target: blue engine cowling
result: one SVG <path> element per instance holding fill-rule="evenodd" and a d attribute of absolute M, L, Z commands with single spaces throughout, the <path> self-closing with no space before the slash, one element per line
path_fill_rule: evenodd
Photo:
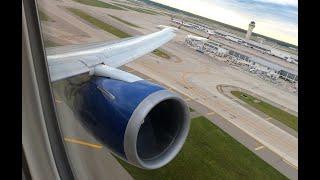
<path fill-rule="evenodd" d="M 186 104 L 178 95 L 167 90 L 160 86 L 144 80 L 129 82 L 102 77 L 94 77 L 89 81 L 82 85 L 75 95 L 74 103 L 75 107 L 79 114 L 84 125 L 98 140 L 119 157 L 136 166 L 147 169 L 155 169 L 163 166 L 172 160 L 181 149 L 188 134 L 190 122 L 189 115 L 189 110 Z"/>

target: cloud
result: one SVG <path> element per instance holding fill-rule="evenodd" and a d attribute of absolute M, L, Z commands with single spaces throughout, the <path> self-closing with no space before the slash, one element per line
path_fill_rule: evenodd
<path fill-rule="evenodd" d="M 187 11 L 202 16 L 228 24 L 245 29 L 247 29 L 249 22 L 253 20 L 256 22 L 256 27 L 253 32 L 255 32 L 297 45 L 298 43 L 298 13 L 297 8 L 293 6 L 295 1 L 289 0 L 282 0 L 278 1 L 274 0 L 200 0 L 152 0 L 154 1 Z M 284 5 L 289 4 L 291 5 Z"/>
<path fill-rule="evenodd" d="M 289 6 L 298 7 L 298 0 L 253 0 L 253 1 L 265 3 L 276 4 L 280 5 Z"/>

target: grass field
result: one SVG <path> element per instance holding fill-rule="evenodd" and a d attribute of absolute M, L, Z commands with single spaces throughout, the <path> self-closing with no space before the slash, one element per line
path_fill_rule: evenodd
<path fill-rule="evenodd" d="M 69 11 L 87 21 L 97 27 L 118 37 L 121 38 L 125 38 L 130 37 L 132 36 L 127 33 L 122 31 L 100 20 L 93 17 L 82 11 L 78 9 L 72 8 L 68 8 Z"/>
<path fill-rule="evenodd" d="M 87 21 L 97 27 L 120 38 L 124 38 L 131 37 L 131 35 L 116 28 L 100 20 L 93 17 L 82 11 L 78 9 L 72 8 L 67 8 L 69 11 Z M 160 49 L 157 49 L 152 52 L 152 53 L 160 57 L 169 59 L 171 57 Z"/>
<path fill-rule="evenodd" d="M 43 12 L 44 11 L 39 10 L 38 13 L 39 13 L 39 17 L 41 21 L 53 21 L 48 15 Z"/>
<path fill-rule="evenodd" d="M 161 49 L 157 49 L 152 52 L 152 53 L 160 57 L 168 59 L 170 58 L 170 56 L 162 50 Z"/>
<path fill-rule="evenodd" d="M 298 117 L 295 116 L 285 111 L 271 105 L 252 96 L 242 92 L 238 91 L 231 91 L 232 94 L 243 101 L 260 111 L 273 118 L 281 122 L 291 128 L 297 131 L 298 131 Z"/>
<path fill-rule="evenodd" d="M 210 179 L 287 179 L 286 177 L 265 162 L 245 147 L 212 123 L 207 119 L 203 117 L 199 117 L 192 119 L 189 135 L 181 151 L 174 160 L 167 165 L 157 170 L 145 170 L 137 168 L 119 159 L 118 160 L 127 171 L 131 174 L 134 179 L 141 180 L 167 180 Z"/>
<path fill-rule="evenodd" d="M 96 0 L 73 0 L 73 1 L 87 5 L 98 7 L 107 8 L 119 10 L 126 10 L 122 8 L 109 3 L 104 2 Z"/>
<path fill-rule="evenodd" d="M 134 11 L 143 13 L 152 15 L 156 15 L 160 14 L 158 12 L 146 9 L 134 7 L 121 4 L 117 3 L 113 3 L 117 6 L 118 6 L 129 9 Z"/>
<path fill-rule="evenodd" d="M 50 40 L 46 39 L 44 39 L 44 46 L 45 48 L 50 47 L 55 47 L 60 45 Z"/>
<path fill-rule="evenodd" d="M 120 18 L 109 14 L 109 16 L 121 22 L 133 27 L 140 28 L 142 28 L 138 26 L 129 22 L 124 20 Z"/>

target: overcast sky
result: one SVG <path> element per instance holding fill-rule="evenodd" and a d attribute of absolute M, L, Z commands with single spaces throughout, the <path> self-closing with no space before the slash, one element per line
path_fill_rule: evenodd
<path fill-rule="evenodd" d="M 160 3 L 196 14 L 215 20 L 238 27 L 245 29 L 247 29 L 250 21 L 252 20 L 256 22 L 256 26 L 254 32 L 278 39 L 298 46 L 298 0 L 151 0 Z"/>

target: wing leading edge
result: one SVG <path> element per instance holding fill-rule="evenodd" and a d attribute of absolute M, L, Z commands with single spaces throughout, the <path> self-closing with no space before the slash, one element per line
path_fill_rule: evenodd
<path fill-rule="evenodd" d="M 70 77 L 84 73 L 89 73 L 95 66 L 103 64 L 115 68 L 121 66 L 134 60 L 146 54 L 151 52 L 169 41 L 175 36 L 175 30 L 172 28 L 166 28 L 162 30 L 151 34 L 142 36 L 124 39 L 117 42 L 112 43 L 108 43 L 104 42 L 85 45 L 64 47 L 50 48 L 47 52 L 47 57 L 51 80 L 52 82 Z"/>

